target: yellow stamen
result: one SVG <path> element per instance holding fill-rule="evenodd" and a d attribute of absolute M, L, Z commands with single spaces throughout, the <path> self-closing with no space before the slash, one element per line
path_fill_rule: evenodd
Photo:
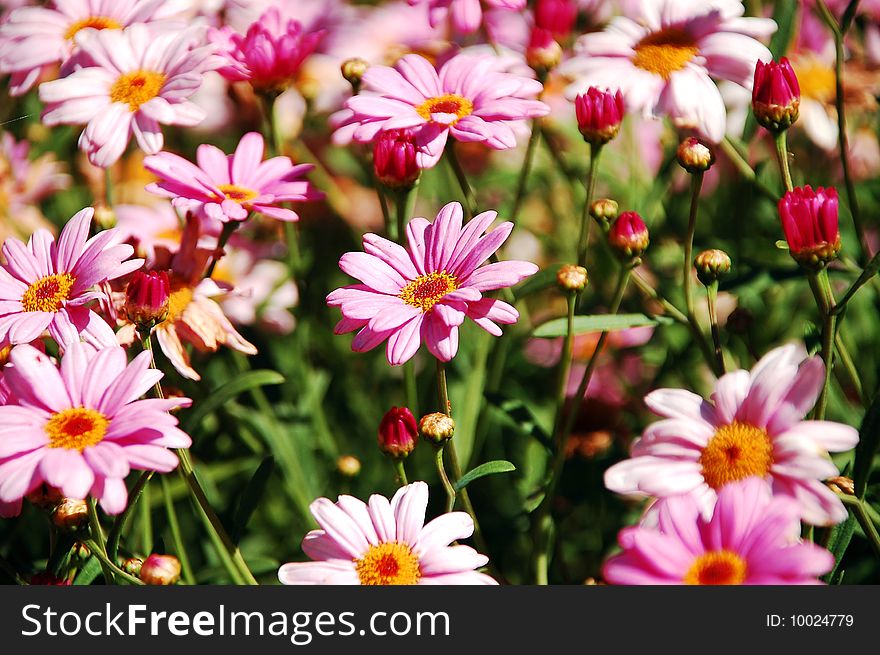
<path fill-rule="evenodd" d="M 376 545 L 372 545 L 363 557 L 354 561 L 358 576 L 362 585 L 412 585 L 417 584 L 421 576 L 419 560 L 408 545 L 394 542 L 387 542 Z"/>
<path fill-rule="evenodd" d="M 435 304 L 445 296 L 458 288 L 456 277 L 444 271 L 430 273 L 419 277 L 411 282 L 400 292 L 399 297 L 408 304 L 419 308 L 424 312 L 431 310 Z"/>
<path fill-rule="evenodd" d="M 72 41 L 77 33 L 81 30 L 87 28 L 93 28 L 98 30 L 109 29 L 121 29 L 122 25 L 113 18 L 102 16 L 92 16 L 85 19 L 80 20 L 73 23 L 69 26 L 64 35 L 64 39 Z"/>
<path fill-rule="evenodd" d="M 233 184 L 221 184 L 216 187 L 224 194 L 226 198 L 234 201 L 240 204 L 244 204 L 259 196 L 258 192 L 249 188 Z"/>
<path fill-rule="evenodd" d="M 648 34 L 634 46 L 635 54 L 631 61 L 636 66 L 659 76 L 668 81 L 672 73 L 682 69 L 697 55 L 699 51 L 692 37 L 680 28 L 670 28 Z"/>
<path fill-rule="evenodd" d="M 457 117 L 449 124 L 453 125 L 466 116 L 470 115 L 474 109 L 472 101 L 457 94 L 447 94 L 442 96 L 430 98 L 426 100 L 416 108 L 417 113 L 424 119 L 428 121 L 432 120 L 432 114 L 436 113 L 453 114 Z"/>
<path fill-rule="evenodd" d="M 792 64 L 797 77 L 802 97 L 809 98 L 825 104 L 833 103 L 836 95 L 835 71 L 815 57 L 800 58 Z"/>
<path fill-rule="evenodd" d="M 773 449 L 771 441 L 765 430 L 745 423 L 735 422 L 718 428 L 699 458 L 704 479 L 709 486 L 716 490 L 728 483 L 754 476 L 765 477 L 768 473 L 773 462 L 772 453 Z"/>
<path fill-rule="evenodd" d="M 110 92 L 110 98 L 112 102 L 128 103 L 131 113 L 137 111 L 141 105 L 158 96 L 166 79 L 166 75 L 160 72 L 143 70 L 138 70 L 121 75 L 112 86 Z"/>
<path fill-rule="evenodd" d="M 68 273 L 60 273 L 44 277 L 31 284 L 24 293 L 21 299 L 23 310 L 27 312 L 58 312 L 69 298 L 70 292 L 75 282 L 75 278 Z"/>
<path fill-rule="evenodd" d="M 53 415 L 43 428 L 50 439 L 49 448 L 61 448 L 82 451 L 86 448 L 100 443 L 105 437 L 109 422 L 105 416 L 96 410 L 80 407 L 66 409 Z"/>
<path fill-rule="evenodd" d="M 736 553 L 728 550 L 721 550 L 706 553 L 698 557 L 684 576 L 683 583 L 690 585 L 742 585 L 746 579 L 747 567 L 745 560 Z"/>
<path fill-rule="evenodd" d="M 193 297 L 193 288 L 184 286 L 172 291 L 169 296 L 168 303 L 168 313 L 164 322 L 169 323 L 173 322 L 181 316 L 192 301 Z"/>

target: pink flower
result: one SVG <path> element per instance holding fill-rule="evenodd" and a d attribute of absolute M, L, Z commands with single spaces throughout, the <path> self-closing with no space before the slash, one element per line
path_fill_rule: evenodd
<path fill-rule="evenodd" d="M 40 85 L 40 98 L 46 105 L 42 118 L 46 125 L 86 125 L 78 143 L 93 165 L 106 168 L 120 159 L 133 133 L 140 148 L 150 155 L 162 149 L 163 139 L 160 124 L 188 126 L 196 125 L 204 119 L 206 112 L 187 100 L 200 86 L 210 55 L 210 47 L 193 47 L 193 33 L 189 30 L 154 33 L 145 24 L 136 24 L 123 30 L 82 31 L 75 36 L 78 47 L 94 64 L 77 70 L 65 78 Z"/>
<path fill-rule="evenodd" d="M 406 458 L 414 449 L 418 440 L 418 426 L 414 416 L 409 408 L 393 406 L 383 417 L 378 428 L 378 444 L 381 452 L 395 459 Z"/>
<path fill-rule="evenodd" d="M 345 110 L 337 114 L 338 129 L 333 138 L 338 142 L 346 142 L 352 138 L 360 142 L 372 142 L 380 131 L 413 127 L 419 149 L 418 163 L 421 168 L 430 168 L 439 161 L 449 135 L 463 142 L 481 142 L 494 149 L 508 149 L 517 146 L 514 130 L 522 120 L 548 114 L 549 107 L 535 98 L 543 88 L 541 82 L 521 76 L 495 71 L 497 60 L 493 56 L 460 54 L 447 61 L 438 72 L 427 60 L 418 55 L 406 55 L 399 60 L 394 68 L 375 66 L 368 68 L 362 79 L 365 91 L 348 99 Z"/>
<path fill-rule="evenodd" d="M 557 38 L 566 38 L 574 28 L 578 12 L 578 6 L 576 0 L 537 0 L 534 11 L 535 15 L 535 24 L 538 28 L 550 31 Z"/>
<path fill-rule="evenodd" d="M 120 235 L 114 230 L 103 231 L 89 240 L 88 236 L 94 209 L 88 208 L 77 213 L 66 225 L 57 241 L 47 230 L 38 230 L 26 245 L 14 238 L 7 239 L 1 249 L 7 263 L 0 265 L 0 343 L 15 344 L 27 343 L 39 338 L 47 328 L 51 337 L 61 346 L 80 339 L 80 335 L 101 343 L 115 343 L 111 329 L 101 318 L 86 306 L 90 301 L 105 297 L 102 292 L 91 290 L 98 284 L 124 276 L 141 267 L 143 259 L 128 260 L 134 252 L 131 246 L 119 243 Z"/>
<path fill-rule="evenodd" d="M 625 113 L 623 96 L 619 90 L 613 93 L 609 91 L 604 92 L 594 87 L 590 87 L 585 93 L 578 95 L 575 99 L 575 106 L 578 128 L 586 142 L 596 145 L 601 145 L 607 143 L 617 135 Z"/>
<path fill-rule="evenodd" d="M 148 23 L 159 18 L 157 14 L 164 0 L 56 0 L 48 7 L 21 7 L 11 12 L 7 19 L 0 27 L 0 74 L 11 74 L 10 93 L 14 96 L 23 95 L 36 83 L 44 67 L 56 63 L 62 63 L 62 75 L 69 66 L 71 56 L 76 50 L 76 35 L 83 30 L 118 30 L 135 23 Z"/>
<path fill-rule="evenodd" d="M 326 298 L 329 306 L 339 306 L 343 316 L 335 331 L 339 334 L 359 330 L 352 344 L 352 349 L 359 352 L 370 350 L 387 340 L 386 356 L 390 365 L 399 365 L 413 357 L 423 341 L 434 356 L 443 361 L 451 361 L 458 349 L 458 326 L 468 317 L 491 334 L 499 337 L 501 330 L 496 323 L 513 324 L 520 314 L 510 305 L 500 300 L 483 297 L 481 293 L 514 285 L 537 271 L 538 267 L 530 262 L 506 261 L 481 266 L 506 240 L 514 225 L 509 222 L 503 223 L 484 236 L 480 236 L 498 215 L 492 210 L 472 218 L 462 229 L 462 207 L 454 201 L 443 207 L 432 224 L 423 218 L 412 218 L 407 227 L 408 250 L 373 233 L 363 236 L 364 252 L 348 252 L 339 261 L 340 269 L 363 282 L 335 290 Z"/>
<path fill-rule="evenodd" d="M 756 61 L 770 61 L 771 53 L 755 38 L 766 38 L 776 30 L 776 24 L 770 19 L 741 17 L 745 9 L 739 0 L 716 0 L 710 3 L 693 0 L 641 0 L 632 4 L 634 15 L 615 17 L 604 31 L 584 35 L 577 43 L 578 56 L 567 62 L 564 72 L 577 81 L 568 88 L 572 96 L 591 86 L 621 89 L 629 111 L 639 111 L 647 117 L 669 116 L 678 127 L 695 129 L 704 137 L 716 143 L 725 135 L 726 111 L 722 97 L 712 78 L 729 80 L 751 90 Z"/>
<path fill-rule="evenodd" d="M 336 503 L 326 498 L 319 498 L 311 504 L 310 509 L 321 529 L 313 530 L 303 538 L 302 549 L 314 561 L 290 563 L 281 566 L 277 574 L 283 584 L 300 585 L 497 585 L 495 579 L 474 570 L 485 565 L 489 559 L 466 545 L 449 546 L 451 542 L 471 537 L 474 527 L 472 519 L 463 511 L 444 514 L 425 525 L 425 516 L 428 500 L 428 485 L 420 481 L 400 488 L 391 500 L 377 494 L 371 496 L 367 504 L 351 496 L 341 495 Z"/>
<path fill-rule="evenodd" d="M 612 224 L 607 235 L 608 242 L 613 251 L 626 260 L 640 256 L 647 248 L 650 242 L 650 236 L 648 228 L 637 212 L 623 212 Z"/>
<path fill-rule="evenodd" d="M 770 130 L 777 131 L 786 129 L 797 120 L 799 114 L 800 96 L 800 86 L 796 75 L 788 59 L 784 57 L 778 62 L 772 61 L 766 63 L 759 61 L 756 66 L 752 96 L 752 107 L 756 118 L 761 125 Z"/>
<path fill-rule="evenodd" d="M 838 222 L 838 195 L 836 189 L 819 187 L 814 191 L 811 186 L 807 185 L 786 192 L 778 203 L 778 209 L 783 229 L 792 257 L 800 263 L 808 266 L 824 264 L 835 258 L 841 247 L 841 239 Z"/>
<path fill-rule="evenodd" d="M 429 5 L 429 17 L 430 25 L 434 27 L 445 21 L 449 17 L 455 30 L 463 34 L 469 34 L 475 32 L 483 22 L 483 4 L 488 9 L 495 9 L 513 11 L 522 11 L 526 5 L 526 0 L 481 0 L 439 0 L 409 0 L 409 5 L 416 5 L 427 1 Z"/>
<path fill-rule="evenodd" d="M 5 376 L 13 393 L 14 403 L 0 407 L 0 424 L 4 433 L 0 443 L 0 502 L 14 503 L 44 482 L 60 489 L 63 495 L 72 498 L 95 497 L 107 513 L 116 514 L 126 508 L 127 494 L 124 479 L 132 469 L 166 472 L 174 469 L 179 461 L 170 448 L 188 448 L 192 440 L 177 427 L 177 420 L 169 410 L 190 405 L 188 398 L 138 400 L 162 377 L 162 373 L 149 367 L 150 353 L 141 353 L 129 365 L 124 348 L 116 347 L 95 350 L 83 344 L 70 344 L 58 369 L 48 357 L 29 345 L 16 346 L 12 351 Z"/>
<path fill-rule="evenodd" d="M 605 485 L 618 493 L 644 493 L 659 497 L 693 493 L 705 508 L 711 507 L 718 491 L 728 483 L 755 476 L 771 482 L 774 494 L 791 497 L 796 501 L 803 520 L 816 525 L 830 525 L 844 520 L 848 514 L 839 499 L 820 481 L 840 474 L 827 453 L 850 450 L 858 441 L 858 432 L 850 426 L 830 421 L 806 421 L 802 419 L 815 403 L 824 382 L 824 365 L 820 357 L 805 358 L 797 346 L 789 345 L 772 350 L 749 371 L 740 370 L 726 374 L 717 381 L 711 403 L 686 390 L 662 389 L 650 393 L 645 399 L 647 406 L 665 419 L 650 425 L 632 447 L 632 458 L 614 465 L 605 472 Z"/>
<path fill-rule="evenodd" d="M 113 210 L 116 217 L 116 228 L 124 242 L 132 243 L 138 257 L 144 257 L 147 267 L 154 268 L 159 261 L 164 267 L 169 260 L 168 255 L 172 255 L 178 250 L 183 230 L 182 220 L 169 202 L 164 201 L 154 206 L 130 205 L 114 205 Z"/>
<path fill-rule="evenodd" d="M 762 585 L 819 584 L 818 577 L 831 570 L 835 559 L 827 550 L 811 543 L 800 543 L 797 504 L 786 498 L 772 497 L 766 484 L 755 477 L 726 486 L 721 490 L 711 519 L 702 518 L 697 502 L 690 496 L 677 496 L 660 501 L 656 510 L 660 524 L 655 528 L 639 526 L 623 529 L 618 538 L 624 553 L 608 559 L 602 574 L 611 584 L 634 585 L 659 584 L 724 585 Z"/>
<path fill-rule="evenodd" d="M 159 181 L 146 186 L 148 191 L 169 198 L 178 209 L 224 222 L 245 221 L 252 211 L 283 221 L 295 221 L 299 218 L 295 212 L 280 205 L 286 202 L 317 200 L 324 197 L 302 177 L 314 167 L 310 164 L 294 165 L 288 157 L 280 156 L 263 161 L 264 141 L 260 133 L 252 132 L 242 137 L 233 155 L 227 155 L 213 145 L 203 144 L 197 150 L 198 166 L 173 153 L 165 152 L 144 158 L 144 167 L 159 177 Z"/>
<path fill-rule="evenodd" d="M 380 132 L 374 143 L 373 156 L 374 173 L 376 180 L 386 187 L 395 190 L 412 188 L 422 172 L 417 163 L 418 152 L 413 133 L 409 130 L 390 130 Z"/>
<path fill-rule="evenodd" d="M 217 71 L 231 81 L 247 80 L 257 89 L 277 90 L 285 88 L 296 76 L 304 60 L 314 51 L 323 35 L 323 31 L 304 34 L 302 26 L 297 20 L 284 20 L 278 7 L 270 7 L 258 20 L 249 26 L 245 35 L 239 34 L 229 26 L 209 31 L 209 39 L 217 48 L 218 54 L 225 64 Z"/>

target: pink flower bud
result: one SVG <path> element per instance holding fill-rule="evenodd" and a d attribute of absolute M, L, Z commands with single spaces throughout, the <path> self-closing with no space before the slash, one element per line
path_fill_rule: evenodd
<path fill-rule="evenodd" d="M 380 450 L 385 454 L 395 459 L 402 459 L 407 457 L 415 447 L 418 434 L 418 427 L 415 417 L 408 408 L 394 406 L 384 416 L 379 426 L 378 435 L 378 442 Z"/>
<path fill-rule="evenodd" d="M 572 32 L 577 17 L 578 9 L 576 0 L 537 0 L 535 7 L 535 24 L 538 28 L 550 31 L 556 38 L 565 38 Z"/>
<path fill-rule="evenodd" d="M 614 93 L 601 91 L 594 87 L 590 87 L 586 93 L 578 95 L 575 100 L 575 105 L 578 127 L 586 142 L 595 145 L 602 145 L 613 139 L 618 133 L 625 110 L 623 96 L 619 90 Z"/>
<path fill-rule="evenodd" d="M 787 58 L 783 58 L 778 62 L 773 61 L 765 63 L 758 60 L 755 71 L 752 98 L 752 106 L 757 122 L 770 131 L 779 132 L 786 130 L 797 120 L 799 114 L 800 88 L 796 75 Z"/>
<path fill-rule="evenodd" d="M 141 566 L 139 576 L 142 581 L 148 585 L 170 585 L 174 584 L 180 579 L 181 567 L 180 561 L 175 556 L 158 554 L 153 553 L 145 560 Z"/>
<path fill-rule="evenodd" d="M 646 249 L 649 244 L 649 230 L 637 212 L 623 212 L 613 223 L 608 234 L 609 245 L 622 259 L 631 259 L 640 256 Z"/>
<path fill-rule="evenodd" d="M 375 177 L 381 184 L 390 189 L 397 190 L 404 190 L 412 188 L 422 172 L 416 163 L 417 150 L 413 134 L 407 130 L 389 130 L 380 132 L 375 141 L 373 162 Z"/>
<path fill-rule="evenodd" d="M 562 55 L 562 49 L 549 30 L 538 28 L 534 28 L 531 33 L 529 43 L 526 52 L 526 60 L 529 66 L 538 73 L 546 73 L 552 70 L 559 65 Z"/>
<path fill-rule="evenodd" d="M 818 270 L 836 257 L 841 247 L 841 240 L 838 223 L 838 195 L 836 189 L 819 187 L 815 191 L 808 185 L 785 193 L 778 203 L 778 209 L 783 229 L 792 257 L 801 265 L 812 270 Z"/>
<path fill-rule="evenodd" d="M 156 323 L 163 321 L 167 316 L 170 291 L 170 284 L 167 272 L 163 271 L 136 271 L 132 277 L 126 289 L 125 312 L 130 321 L 138 326 L 151 327 Z"/>

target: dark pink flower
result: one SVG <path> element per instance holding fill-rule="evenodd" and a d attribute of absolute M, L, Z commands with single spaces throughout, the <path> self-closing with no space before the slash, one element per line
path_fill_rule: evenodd
<path fill-rule="evenodd" d="M 835 258 L 841 247 L 841 242 L 838 224 L 838 197 L 836 189 L 819 187 L 814 191 L 811 186 L 807 185 L 785 193 L 778 203 L 778 209 L 784 233 L 792 256 L 800 263 L 807 266 L 821 265 Z"/>
<path fill-rule="evenodd" d="M 389 130 L 380 133 L 375 142 L 373 156 L 374 173 L 377 180 L 385 186 L 391 189 L 404 189 L 411 188 L 418 179 L 421 171 L 417 163 L 417 156 L 418 150 L 413 133 L 408 130 Z"/>
<path fill-rule="evenodd" d="M 602 91 L 595 87 L 590 87 L 587 92 L 579 95 L 575 99 L 575 107 L 579 131 L 587 142 L 596 145 L 605 144 L 616 136 L 619 130 L 625 111 L 623 96 L 619 90 L 613 93 L 609 91 Z"/>
<path fill-rule="evenodd" d="M 800 89 L 797 77 L 787 58 L 783 57 L 780 61 L 757 62 L 752 93 L 752 106 L 757 122 L 769 130 L 777 131 L 786 129 L 797 120 L 799 114 L 800 96 Z"/>
<path fill-rule="evenodd" d="M 383 416 L 378 429 L 378 442 L 380 450 L 385 454 L 396 459 L 401 459 L 407 457 L 415 447 L 418 435 L 418 427 L 415 417 L 408 408 L 394 406 Z"/>

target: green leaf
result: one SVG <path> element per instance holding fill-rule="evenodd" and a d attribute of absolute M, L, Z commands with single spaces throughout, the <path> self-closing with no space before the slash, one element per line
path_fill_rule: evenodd
<path fill-rule="evenodd" d="M 251 389 L 263 386 L 282 384 L 285 378 L 279 373 L 271 370 L 255 370 L 241 375 L 210 392 L 208 396 L 199 402 L 183 421 L 184 431 L 190 433 L 199 426 L 202 420 L 242 393 Z"/>
<path fill-rule="evenodd" d="M 855 450 L 855 461 L 853 469 L 854 493 L 857 498 L 863 498 L 874 459 L 880 445 L 880 394 L 876 394 L 863 419 L 860 429 L 859 441 Z"/>
<path fill-rule="evenodd" d="M 633 327 L 650 326 L 661 324 L 669 324 L 674 321 L 667 317 L 654 317 L 643 314 L 604 314 L 598 315 L 575 316 L 573 326 L 575 335 L 597 332 L 619 330 Z M 567 329 L 567 318 L 557 318 L 541 325 L 534 331 L 533 336 L 540 338 L 553 338 L 565 336 Z"/>
<path fill-rule="evenodd" d="M 834 569 L 825 576 L 825 581 L 830 584 L 839 584 L 842 577 L 842 570 L 840 569 L 841 561 L 847 549 L 853 535 L 856 523 L 855 517 L 850 513 L 845 521 L 831 528 L 831 534 L 827 546 L 828 550 L 834 555 L 835 561 Z"/>
<path fill-rule="evenodd" d="M 555 285 L 558 271 L 562 265 L 560 264 L 554 264 L 541 270 L 524 282 L 513 289 L 514 299 L 519 300 L 534 293 L 542 291 Z"/>
<path fill-rule="evenodd" d="M 494 460 L 480 465 L 471 470 L 465 474 L 453 485 L 457 492 L 459 491 L 475 480 L 490 475 L 508 472 L 516 470 L 516 468 L 511 462 L 504 460 Z"/>
<path fill-rule="evenodd" d="M 249 482 L 242 495 L 234 516 L 231 537 L 234 543 L 238 543 L 247 524 L 262 498 L 275 467 L 275 459 L 270 455 L 264 458 Z"/>
<path fill-rule="evenodd" d="M 79 571 L 76 576 L 72 584 L 78 586 L 90 585 L 102 572 L 100 561 L 95 557 L 90 557 Z"/>

